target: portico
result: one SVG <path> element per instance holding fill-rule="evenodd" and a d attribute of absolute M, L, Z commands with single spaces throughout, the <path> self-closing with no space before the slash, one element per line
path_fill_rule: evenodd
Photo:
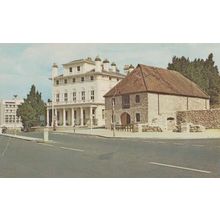
<path fill-rule="evenodd" d="M 97 106 L 95 105 L 88 105 L 83 106 L 54 106 L 54 122 L 56 125 L 56 127 L 63 127 L 72 126 L 70 127 L 76 126 L 80 127 L 87 126 L 89 127 L 96 126 L 98 121 L 96 113 L 97 113 Z M 47 126 L 53 126 L 52 118 L 49 117 L 50 113 L 51 111 L 52 113 L 52 106 L 51 108 L 47 108 Z"/>

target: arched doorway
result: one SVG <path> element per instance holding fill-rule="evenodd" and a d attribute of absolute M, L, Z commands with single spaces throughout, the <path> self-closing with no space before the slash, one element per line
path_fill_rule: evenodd
<path fill-rule="evenodd" d="M 125 112 L 121 114 L 121 125 L 126 125 L 130 124 L 131 120 L 130 119 L 130 115 L 127 113 Z"/>

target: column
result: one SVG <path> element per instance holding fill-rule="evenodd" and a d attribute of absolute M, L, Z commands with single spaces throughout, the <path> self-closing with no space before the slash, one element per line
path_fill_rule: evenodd
<path fill-rule="evenodd" d="M 72 122 L 72 126 L 76 125 L 75 124 L 75 123 L 74 119 L 75 121 L 74 116 L 74 108 L 71 109 Z"/>
<path fill-rule="evenodd" d="M 63 126 L 66 126 L 66 110 L 67 109 L 63 108 Z"/>
<path fill-rule="evenodd" d="M 90 106 L 90 128 L 92 128 L 93 123 L 92 120 L 93 122 L 92 118 L 93 120 L 92 113 L 92 106 Z"/>
<path fill-rule="evenodd" d="M 47 127 L 49 127 L 49 109 L 47 107 Z"/>
<path fill-rule="evenodd" d="M 83 109 L 84 108 L 80 107 L 80 125 L 83 126 Z"/>
<path fill-rule="evenodd" d="M 57 117 L 57 109 L 55 107 L 55 118 L 54 116 L 55 123 L 56 128 L 58 124 Z"/>

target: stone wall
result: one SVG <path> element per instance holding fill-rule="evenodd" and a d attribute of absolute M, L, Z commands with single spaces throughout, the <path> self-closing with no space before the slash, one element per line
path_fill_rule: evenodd
<path fill-rule="evenodd" d="M 183 111 L 178 111 L 176 115 L 177 120 L 177 124 L 179 125 L 186 122 L 188 123 L 192 123 L 196 125 L 202 125 L 206 127 L 204 128 L 220 128 L 220 109 L 211 109 L 209 110 L 201 110 Z"/>
<path fill-rule="evenodd" d="M 148 98 L 147 93 L 137 93 L 135 94 L 130 94 L 130 108 L 126 109 L 122 109 L 122 96 L 116 96 L 115 99 L 115 108 L 116 124 L 121 124 L 121 114 L 125 112 L 129 114 L 131 119 L 131 123 L 136 123 L 136 113 L 140 113 L 140 121 L 139 123 L 143 124 L 148 122 Z M 105 127 L 109 129 L 110 127 L 111 129 L 112 117 L 112 97 L 109 97 L 105 98 Z M 138 103 L 136 103 L 135 99 L 136 95 L 139 95 L 140 97 L 140 102 Z"/>

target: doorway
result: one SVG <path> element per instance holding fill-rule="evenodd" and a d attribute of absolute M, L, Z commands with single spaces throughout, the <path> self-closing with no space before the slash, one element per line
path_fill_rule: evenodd
<path fill-rule="evenodd" d="M 128 125 L 131 123 L 130 115 L 127 113 L 125 112 L 121 114 L 121 123 L 123 126 Z"/>

